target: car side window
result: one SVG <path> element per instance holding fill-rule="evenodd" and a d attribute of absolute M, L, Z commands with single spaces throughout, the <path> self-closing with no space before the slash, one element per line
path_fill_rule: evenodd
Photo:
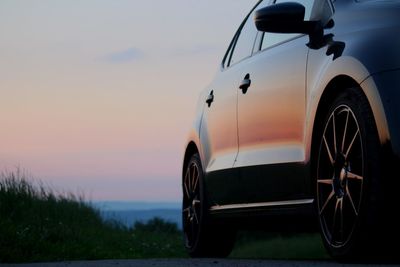
<path fill-rule="evenodd" d="M 225 55 L 223 59 L 223 63 L 222 64 L 223 68 L 227 68 L 228 67 L 230 62 L 229 61 L 231 57 L 234 46 L 236 40 L 237 34 L 233 37 L 233 38 Z"/>
<path fill-rule="evenodd" d="M 276 45 L 285 41 L 293 38 L 299 35 L 300 34 L 294 33 L 296 34 L 291 34 L 269 33 L 264 33 L 264 34 L 261 45 L 261 50 L 263 50 Z M 315 0 L 277 0 L 274 4 L 285 2 L 296 2 L 301 4 L 306 7 L 305 14 L 305 20 L 309 20 L 311 15 L 312 10 L 314 5 Z"/>
<path fill-rule="evenodd" d="M 236 41 L 232 55 L 230 60 L 229 65 L 232 65 L 252 55 L 253 49 L 258 31 L 256 27 L 253 19 L 255 11 L 256 10 L 263 7 L 267 5 L 269 1 L 263 1 L 256 7 L 246 19 L 245 23 L 240 31 L 239 35 Z"/>

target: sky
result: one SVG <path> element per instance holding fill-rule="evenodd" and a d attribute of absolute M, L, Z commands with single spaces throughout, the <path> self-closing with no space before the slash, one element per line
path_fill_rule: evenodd
<path fill-rule="evenodd" d="M 23 169 L 28 176 L 41 181 L 60 192 L 76 192 L 91 200 L 179 201 L 181 197 L 180 176 L 185 143 L 194 113 L 198 95 L 211 81 L 217 70 L 224 53 L 238 26 L 257 0 L 23 0 L 0 0 L 0 171 L 13 171 L 17 168 Z"/>

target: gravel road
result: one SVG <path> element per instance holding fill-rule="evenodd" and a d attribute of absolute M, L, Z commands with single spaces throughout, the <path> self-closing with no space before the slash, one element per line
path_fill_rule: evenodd
<path fill-rule="evenodd" d="M 70 262 L 48 263 L 22 264 L 0 264 L 0 267 L 6 266 L 9 267 L 259 267 L 263 266 L 272 267 L 330 267 L 365 266 L 375 267 L 380 266 L 400 266 L 399 264 L 343 264 L 326 261 L 284 261 L 262 260 L 255 260 L 217 259 L 148 259 L 144 260 L 116 260 L 94 261 L 82 261 Z"/>

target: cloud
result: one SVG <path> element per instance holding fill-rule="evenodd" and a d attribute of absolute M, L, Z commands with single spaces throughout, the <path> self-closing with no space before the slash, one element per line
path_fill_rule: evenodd
<path fill-rule="evenodd" d="M 104 58 L 106 62 L 117 64 L 120 63 L 127 63 L 137 61 L 143 59 L 145 55 L 144 54 L 141 50 L 132 47 L 122 51 L 112 53 L 108 55 Z"/>

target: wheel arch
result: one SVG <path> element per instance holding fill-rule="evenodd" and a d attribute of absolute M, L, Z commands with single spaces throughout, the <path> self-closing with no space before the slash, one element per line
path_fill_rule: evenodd
<path fill-rule="evenodd" d="M 312 162 L 311 158 L 315 155 L 316 150 L 318 150 L 318 137 L 321 131 L 323 131 L 323 123 L 326 116 L 329 111 L 330 105 L 334 99 L 338 96 L 344 91 L 349 88 L 357 88 L 363 91 L 358 83 L 354 79 L 349 76 L 345 75 L 338 75 L 331 80 L 324 89 L 322 94 L 319 100 L 314 119 L 311 141 L 310 158 L 311 166 L 312 168 Z"/>
<path fill-rule="evenodd" d="M 373 115 L 374 122 L 376 127 L 381 144 L 385 144 L 390 139 L 388 127 L 383 104 L 382 103 L 379 91 L 372 79 L 367 79 L 360 83 L 359 83 L 349 75 L 339 75 L 328 81 L 330 82 L 326 85 L 320 98 L 316 110 L 312 128 L 312 134 L 310 146 L 310 158 L 314 155 L 316 143 L 316 139 L 321 130 L 323 122 L 328 111 L 330 103 L 340 94 L 348 88 L 356 88 L 360 90 L 366 98 Z"/>
<path fill-rule="evenodd" d="M 370 79 L 366 79 L 367 82 L 358 83 L 355 79 L 347 75 L 337 75 L 328 82 L 323 91 L 319 99 L 316 110 L 311 131 L 311 137 L 309 143 L 308 163 L 310 167 L 310 173 L 311 177 L 314 170 L 316 162 L 313 159 L 318 151 L 319 147 L 319 142 L 318 138 L 323 130 L 323 125 L 325 118 L 328 114 L 330 106 L 333 100 L 346 90 L 350 88 L 356 88 L 360 91 L 367 101 L 372 113 L 373 119 L 381 144 L 385 144 L 390 139 L 383 105 L 382 104 L 379 91 L 374 83 Z M 312 185 L 311 178 L 309 181 L 311 187 Z"/>

